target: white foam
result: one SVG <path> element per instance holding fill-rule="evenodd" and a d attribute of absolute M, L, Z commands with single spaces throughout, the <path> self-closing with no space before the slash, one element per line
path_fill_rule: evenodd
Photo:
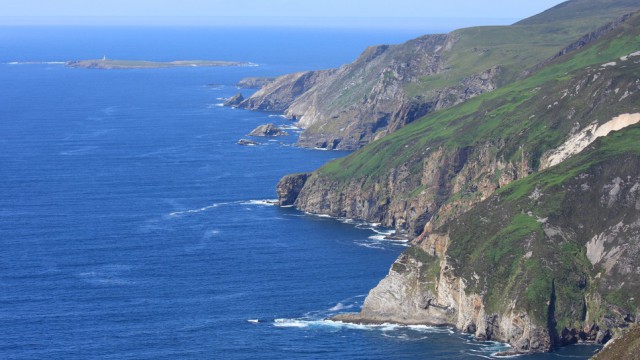
<path fill-rule="evenodd" d="M 177 216 L 187 214 L 193 214 L 203 212 L 212 209 L 216 208 L 222 204 L 213 204 L 208 206 L 207 206 L 197 209 L 173 212 L 168 215 L 171 216 Z"/>
<path fill-rule="evenodd" d="M 261 200 L 251 200 L 244 202 L 240 204 L 247 205 L 252 205 L 269 206 L 273 206 L 277 205 L 278 201 L 277 199 L 265 199 Z"/>
<path fill-rule="evenodd" d="M 325 148 L 315 147 L 312 149 L 316 150 L 323 151 L 327 151 L 330 149 Z"/>
<path fill-rule="evenodd" d="M 373 242 L 359 241 L 355 241 L 355 244 L 359 246 L 367 248 L 374 249 L 384 250 L 386 248 L 383 246 L 378 242 Z"/>
<path fill-rule="evenodd" d="M 65 63 L 66 62 L 54 61 L 26 61 L 22 62 L 18 61 L 14 61 L 12 62 L 8 62 L 4 64 L 13 65 L 64 65 Z"/>
<path fill-rule="evenodd" d="M 272 114 L 267 116 L 270 118 L 279 118 L 288 119 L 286 115 L 280 114 L 281 115 L 276 114 Z"/>
<path fill-rule="evenodd" d="M 293 125 L 279 125 L 278 127 L 284 130 L 302 130 L 298 127 Z"/>
<path fill-rule="evenodd" d="M 307 212 L 303 212 L 307 215 L 323 218 L 335 218 L 331 216 L 326 214 L 319 214 Z"/>
<path fill-rule="evenodd" d="M 349 304 L 345 305 L 344 303 L 340 302 L 339 302 L 334 306 L 327 310 L 331 312 L 335 312 L 350 309 L 354 308 L 357 305 L 355 304 Z"/>
<path fill-rule="evenodd" d="M 168 214 L 169 217 L 173 217 L 183 215 L 191 214 L 195 214 L 203 212 L 217 208 L 221 206 L 236 205 L 244 205 L 273 206 L 277 205 L 278 199 L 261 199 L 259 200 L 246 200 L 226 202 L 214 203 L 210 205 L 195 209 L 179 211 L 172 212 Z M 246 209 L 250 210 L 249 208 Z"/>
<path fill-rule="evenodd" d="M 293 319 L 287 319 L 281 318 L 283 319 L 275 319 L 274 324 L 274 326 L 279 327 L 289 327 L 302 328 L 307 327 L 309 326 L 309 322 Z"/>

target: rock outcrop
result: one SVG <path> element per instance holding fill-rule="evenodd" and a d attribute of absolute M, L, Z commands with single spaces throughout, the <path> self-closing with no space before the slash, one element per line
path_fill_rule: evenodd
<path fill-rule="evenodd" d="M 311 88 L 318 83 L 323 81 L 329 76 L 335 72 L 335 70 L 322 70 L 318 71 L 310 71 L 291 74 L 281 76 L 268 83 L 250 97 L 241 103 L 240 106 L 245 109 L 254 110 L 280 112 L 284 112 L 293 102 L 296 99 Z"/>
<path fill-rule="evenodd" d="M 245 139 L 241 139 L 237 141 L 238 146 L 239 145 L 246 146 L 256 146 L 261 144 L 259 143 L 251 140 Z"/>
<path fill-rule="evenodd" d="M 279 206 L 292 206 L 294 203 L 300 191 L 305 184 L 310 174 L 308 173 L 302 173 L 300 174 L 286 175 L 277 185 L 278 203 Z"/>
<path fill-rule="evenodd" d="M 272 123 L 268 123 L 270 124 L 261 125 L 256 128 L 249 133 L 248 136 L 265 137 L 285 136 L 289 135 L 287 132 L 281 129 Z"/>
<path fill-rule="evenodd" d="M 225 99 L 224 106 L 233 107 L 238 107 L 244 100 L 244 98 L 242 94 L 241 93 L 237 93 L 237 94 L 226 100 Z"/>

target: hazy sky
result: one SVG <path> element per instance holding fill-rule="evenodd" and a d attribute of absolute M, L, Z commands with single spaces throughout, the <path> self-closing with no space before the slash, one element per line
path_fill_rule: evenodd
<path fill-rule="evenodd" d="M 488 0 L 484 1 L 480 0 L 180 0 L 176 1 L 156 0 L 0 0 L 0 24 L 50 24 L 54 23 L 71 24 L 84 22 L 83 17 L 91 17 L 93 23 L 125 23 L 134 24 L 155 23 L 178 24 L 184 21 L 183 17 L 209 17 L 211 22 L 233 23 L 229 18 L 238 17 L 249 18 L 261 22 L 268 22 L 267 18 L 278 18 L 280 22 L 305 23 L 299 18 L 318 17 L 358 18 L 360 22 L 373 18 L 459 18 L 520 19 L 537 13 L 562 2 L 561 0 Z"/>

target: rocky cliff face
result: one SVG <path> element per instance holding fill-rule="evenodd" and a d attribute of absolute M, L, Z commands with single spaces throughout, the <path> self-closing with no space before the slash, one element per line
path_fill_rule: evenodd
<path fill-rule="evenodd" d="M 422 233 L 425 225 L 436 226 L 466 211 L 474 204 L 487 198 L 497 189 L 540 169 L 544 169 L 576 154 L 600 136 L 636 123 L 640 120 L 636 103 L 640 97 L 640 83 L 634 72 L 640 67 L 636 62 L 640 57 L 626 55 L 614 62 L 607 62 L 573 72 L 563 81 L 552 80 L 542 84 L 535 77 L 525 80 L 526 86 L 519 82 L 497 91 L 496 98 L 469 101 L 462 106 L 429 118 L 415 126 L 409 126 L 390 137 L 382 139 L 349 157 L 331 163 L 311 175 L 295 200 L 296 207 L 307 212 L 378 222 L 412 236 Z M 564 75 L 566 68 L 563 62 L 555 66 Z M 500 118 L 509 120 L 508 124 L 500 124 Z"/>
<path fill-rule="evenodd" d="M 310 71 L 291 74 L 278 77 L 268 83 L 250 97 L 239 104 L 240 107 L 251 110 L 272 111 L 284 112 L 291 104 L 294 100 L 307 91 L 312 88 L 315 84 L 323 81 L 329 76 L 335 72 L 335 70 L 322 70 L 318 71 Z"/>
<path fill-rule="evenodd" d="M 369 47 L 352 63 L 333 70 L 285 75 L 268 84 L 240 105 L 248 109 L 285 112 L 290 118 L 298 120 L 304 130 L 297 144 L 304 147 L 354 150 L 395 131 L 434 111 L 449 108 L 515 80 L 531 74 L 563 55 L 581 48 L 616 28 L 625 18 L 601 28 L 575 41 L 592 28 L 592 24 L 604 24 L 621 15 L 621 11 L 628 10 L 629 4 L 620 7 L 611 5 L 605 10 L 588 12 L 594 17 L 581 21 L 570 19 L 554 23 L 551 31 L 548 24 L 535 20 L 508 27 L 490 27 L 463 29 L 447 34 L 423 36 L 399 45 L 383 45 Z M 581 10 L 599 7 L 578 5 Z M 562 15 L 571 18 L 577 15 Z M 571 4 L 585 1 L 575 0 Z"/>
<path fill-rule="evenodd" d="M 284 111 L 287 116 L 299 120 L 299 125 L 305 129 L 298 142 L 299 146 L 335 149 L 357 149 L 371 141 L 390 133 L 432 111 L 449 107 L 496 88 L 501 66 L 492 66 L 476 74 L 471 74 L 452 84 L 418 94 L 409 85 L 421 82 L 426 77 L 447 72 L 447 65 L 442 59 L 443 53 L 450 51 L 456 40 L 457 35 L 427 35 L 400 45 L 393 46 L 385 45 L 367 48 L 353 63 L 332 71 L 299 73 L 281 77 L 266 86 L 240 105 L 248 109 L 272 111 Z"/>
<path fill-rule="evenodd" d="M 640 128 L 635 126 L 600 142 L 568 163 L 514 183 L 482 202 L 473 209 L 421 238 L 394 263 L 387 276 L 368 294 L 360 314 L 336 319 L 357 322 L 391 322 L 413 324 L 452 325 L 481 339 L 490 339 L 508 342 L 520 353 L 547 351 L 554 346 L 584 341 L 605 342 L 618 330 L 638 321 L 640 313 L 640 299 L 633 296 L 640 291 L 640 198 L 640 148 L 637 144 Z M 614 148 L 623 148 L 616 153 L 610 153 Z"/>
<path fill-rule="evenodd" d="M 423 232 L 423 228 L 434 215 L 439 213 L 447 201 L 455 195 L 459 196 L 455 204 L 450 204 L 446 211 L 448 216 L 453 216 L 474 203 L 487 197 L 500 186 L 527 175 L 529 167 L 526 162 L 508 161 L 494 156 L 501 145 L 489 142 L 471 148 L 446 148 L 442 146 L 431 150 L 416 164 L 403 164 L 383 175 L 381 180 L 372 184 L 371 179 L 365 178 L 354 178 L 346 182 L 342 180 L 324 176 L 321 172 L 314 173 L 299 192 L 295 202 L 296 207 L 308 212 L 341 217 L 363 219 L 390 227 L 414 237 Z"/>
<path fill-rule="evenodd" d="M 585 340 L 604 342 L 619 328 L 638 319 L 638 299 L 628 295 L 640 293 L 639 234 L 640 151 L 638 147 L 640 112 L 640 42 L 640 15 L 596 42 L 555 60 L 531 76 L 444 111 L 432 114 L 364 147 L 348 157 L 332 162 L 298 182 L 303 185 L 290 192 L 284 179 L 278 194 L 303 211 L 379 222 L 415 237 L 412 248 L 396 260 L 387 277 L 367 297 L 361 314 L 337 318 L 345 321 L 449 324 L 482 338 L 508 341 L 520 352 L 545 351 L 556 345 Z"/>

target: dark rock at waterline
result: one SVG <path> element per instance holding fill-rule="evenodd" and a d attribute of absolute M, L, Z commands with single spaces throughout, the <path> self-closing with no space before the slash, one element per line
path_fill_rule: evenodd
<path fill-rule="evenodd" d="M 259 143 L 251 140 L 245 139 L 239 139 L 237 143 L 238 145 L 249 146 L 254 146 L 259 145 Z"/>
<path fill-rule="evenodd" d="M 278 203 L 281 206 L 289 206 L 294 204 L 300 192 L 304 186 L 307 180 L 310 175 L 309 173 L 301 173 L 299 174 L 294 174 L 285 176 L 277 185 Z"/>
<path fill-rule="evenodd" d="M 259 126 L 249 133 L 249 136 L 256 136 L 260 137 L 273 136 L 284 136 L 289 135 L 288 133 L 279 128 L 273 123 L 268 124 Z"/>
<path fill-rule="evenodd" d="M 239 93 L 228 99 L 224 102 L 224 106 L 236 107 L 240 105 L 244 100 L 243 94 Z"/>

